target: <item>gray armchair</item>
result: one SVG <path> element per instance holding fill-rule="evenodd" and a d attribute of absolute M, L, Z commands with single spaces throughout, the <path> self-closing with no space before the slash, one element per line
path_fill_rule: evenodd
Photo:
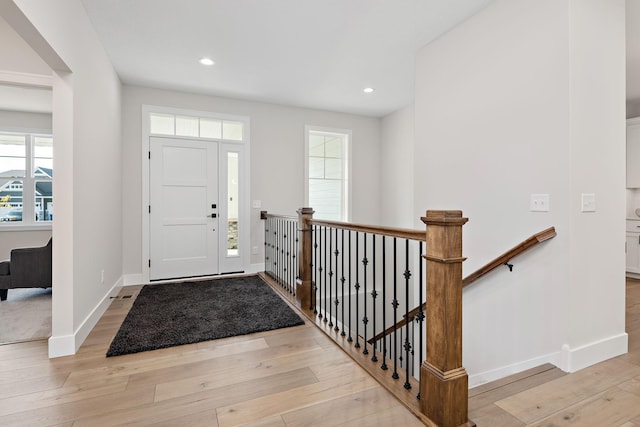
<path fill-rule="evenodd" d="M 8 289 L 23 288 L 45 288 L 52 287 L 52 238 L 44 247 L 12 249 L 9 261 L 0 262 L 0 301 L 4 301 L 7 299 Z"/>

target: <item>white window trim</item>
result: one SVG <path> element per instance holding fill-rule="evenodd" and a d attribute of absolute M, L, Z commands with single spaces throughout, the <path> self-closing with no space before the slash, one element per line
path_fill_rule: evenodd
<path fill-rule="evenodd" d="M 26 167 L 25 177 L 15 179 L 23 182 L 23 219 L 18 223 L 12 223 L 0 222 L 0 232 L 21 231 L 43 231 L 52 230 L 53 221 L 47 221 L 37 222 L 29 215 L 25 215 L 25 207 L 29 209 L 31 213 L 35 213 L 35 181 L 48 181 L 43 178 L 32 177 L 33 162 L 32 153 L 32 141 L 30 141 L 26 148 L 27 159 L 31 162 Z M 24 134 L 32 136 L 42 136 L 53 137 L 53 133 L 52 129 L 27 128 L 13 127 L 0 128 L 0 132 L 5 133 Z M 33 192 L 27 197 L 25 197 L 25 188 L 33 187 Z M 49 179 L 53 182 L 53 178 Z"/>
<path fill-rule="evenodd" d="M 343 210 L 343 221 L 347 222 L 351 221 L 352 205 L 352 181 L 351 177 L 352 141 L 352 130 L 346 129 L 334 128 L 310 125 L 305 125 L 304 161 L 304 179 L 303 183 L 304 189 L 304 205 L 309 208 L 309 187 L 308 183 L 309 179 L 309 136 L 311 132 L 334 134 L 343 136 L 347 135 L 344 166 L 343 177 L 344 185 L 343 189 L 344 193 Z"/>
<path fill-rule="evenodd" d="M 150 150 L 150 137 L 189 139 L 204 141 L 218 141 L 220 148 L 230 149 L 235 146 L 242 157 L 240 172 L 243 182 L 239 190 L 242 196 L 239 222 L 247 225 L 239 230 L 239 244 L 245 249 L 240 256 L 226 257 L 230 259 L 240 261 L 242 268 L 245 272 L 250 271 L 251 252 L 250 231 L 251 226 L 250 181 L 250 142 L 251 138 L 249 117 L 232 115 L 213 112 L 149 105 L 143 104 L 141 108 L 142 115 L 142 141 L 141 145 L 142 153 L 142 195 L 141 199 L 142 227 L 142 283 L 150 283 L 148 261 L 150 257 L 149 238 L 149 215 L 145 214 L 150 203 L 149 196 L 149 169 L 148 154 Z M 151 113 L 169 114 L 177 116 L 191 116 L 242 122 L 244 125 L 242 141 L 222 139 L 217 139 L 159 134 L 151 134 L 149 126 L 149 117 Z M 220 271 L 224 269 L 222 253 L 219 251 Z"/>

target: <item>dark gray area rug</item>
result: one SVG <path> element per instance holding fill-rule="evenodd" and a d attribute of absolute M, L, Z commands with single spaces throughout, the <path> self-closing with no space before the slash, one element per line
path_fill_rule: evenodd
<path fill-rule="evenodd" d="M 110 346 L 107 357 L 139 352 L 204 341 L 271 330 L 305 324 L 303 320 L 262 280 L 257 276 L 247 276 L 212 280 L 148 285 L 143 287 Z"/>

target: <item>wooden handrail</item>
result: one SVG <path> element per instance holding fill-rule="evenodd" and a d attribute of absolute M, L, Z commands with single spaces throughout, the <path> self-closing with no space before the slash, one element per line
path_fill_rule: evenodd
<path fill-rule="evenodd" d="M 409 240 L 424 241 L 426 240 L 426 236 L 424 230 L 417 230 L 400 228 L 366 225 L 349 223 L 336 221 L 318 220 L 315 219 L 310 221 L 310 224 L 335 228 L 354 231 L 388 236 L 409 239 Z"/>
<path fill-rule="evenodd" d="M 464 278 L 462 282 L 463 288 L 471 284 L 476 280 L 497 268 L 508 263 L 513 258 L 519 255 L 537 245 L 556 236 L 556 232 L 554 227 L 550 227 L 540 232 L 535 234 L 511 249 Z M 426 308 L 426 303 L 422 303 L 422 305 L 413 309 L 403 316 L 403 319 L 399 320 L 395 327 L 398 328 L 403 326 L 412 321 L 418 313 Z M 374 343 L 394 330 L 394 324 L 387 328 L 387 329 L 368 340 L 370 344 Z"/>
<path fill-rule="evenodd" d="M 278 218 L 290 220 L 297 220 L 298 218 L 297 216 L 287 215 L 281 215 L 268 213 L 267 211 L 261 211 L 260 214 L 260 218 L 261 220 L 265 220 L 269 218 Z"/>
<path fill-rule="evenodd" d="M 495 259 L 469 275 L 463 279 L 463 287 L 469 285 L 481 277 L 500 266 L 505 265 L 511 259 L 526 251 L 532 247 L 537 245 L 556 236 L 556 232 L 554 227 L 550 227 L 532 236 Z"/>
<path fill-rule="evenodd" d="M 426 241 L 426 236 L 424 230 L 419 230 L 400 228 L 379 226 L 358 224 L 337 221 L 321 220 L 313 219 L 308 223 L 315 225 L 366 233 L 383 235 L 393 237 L 403 238 L 418 241 Z M 298 216 L 292 216 L 271 214 L 266 211 L 261 211 L 260 217 L 263 221 L 269 218 L 277 218 L 297 220 Z"/>

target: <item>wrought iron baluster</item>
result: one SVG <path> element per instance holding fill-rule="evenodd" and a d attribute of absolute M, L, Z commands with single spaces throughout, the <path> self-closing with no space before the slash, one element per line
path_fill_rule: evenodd
<path fill-rule="evenodd" d="M 362 320 L 363 324 L 364 335 L 363 340 L 364 347 L 363 354 L 367 355 L 369 352 L 367 346 L 367 328 L 369 320 L 367 316 L 367 268 L 368 264 L 367 251 L 367 233 L 363 233 L 363 247 L 364 253 L 362 261 L 363 267 L 363 282 L 364 286 L 363 297 L 363 308 L 364 316 Z"/>
<path fill-rule="evenodd" d="M 352 251 L 351 238 L 352 232 L 350 229 L 348 232 L 348 249 L 349 253 L 348 260 L 348 267 L 349 287 L 348 302 L 349 306 L 348 313 L 349 315 L 348 336 L 347 340 L 350 344 L 353 340 L 352 335 L 352 297 L 351 284 L 353 283 L 352 278 Z"/>
<path fill-rule="evenodd" d="M 340 303 L 338 296 L 338 280 L 339 262 L 338 258 L 341 252 L 338 249 L 338 229 L 335 229 L 335 248 L 334 252 L 335 258 L 335 279 L 334 283 L 335 287 L 335 302 L 334 300 L 335 308 L 335 317 L 336 323 L 335 321 L 334 331 L 339 331 L 338 320 L 339 319 L 338 314 L 338 307 Z"/>
<path fill-rule="evenodd" d="M 278 271 L 279 267 L 279 221 L 277 218 L 274 222 L 274 232 L 273 236 L 275 248 L 274 249 L 274 275 L 278 284 L 280 284 Z"/>
<path fill-rule="evenodd" d="M 328 249 L 327 240 L 327 228 L 325 225 L 324 230 L 324 264 L 325 268 L 324 273 L 324 315 L 323 321 L 326 323 L 328 321 L 327 316 L 327 274 L 328 276 L 327 267 L 327 259 L 330 263 L 330 257 L 327 257 L 327 247 Z"/>
<path fill-rule="evenodd" d="M 292 223 L 291 221 L 287 221 L 287 251 L 286 255 L 287 259 L 287 284 L 288 290 L 290 294 L 294 294 L 296 288 L 292 284 L 293 282 L 291 278 L 293 272 L 292 263 L 292 254 L 293 236 L 291 227 Z"/>
<path fill-rule="evenodd" d="M 291 224 L 291 277 L 291 286 L 293 290 L 293 294 L 296 295 L 297 270 L 298 270 L 296 263 L 296 254 L 297 254 L 296 250 L 297 234 L 298 236 L 297 230 L 297 226 L 296 222 L 292 221 Z"/>
<path fill-rule="evenodd" d="M 274 230 L 273 218 L 268 218 L 269 224 L 268 237 L 266 238 L 267 242 L 266 243 L 268 248 L 269 260 L 269 266 L 270 276 L 273 277 L 274 275 L 274 269 L 273 236 L 273 228 Z"/>
<path fill-rule="evenodd" d="M 409 313 L 409 290 L 411 273 L 409 267 L 409 240 L 405 238 L 405 271 L 404 275 L 405 279 L 405 309 L 406 329 L 404 347 L 405 351 L 406 371 L 406 378 L 404 386 L 405 389 L 411 389 L 411 385 L 409 381 L 410 371 L 409 360 L 410 362 L 409 354 L 411 350 L 411 344 L 409 338 L 409 328 L 410 324 Z"/>
<path fill-rule="evenodd" d="M 399 377 L 397 370 L 397 309 L 399 304 L 397 298 L 397 239 L 395 236 L 393 239 L 393 253 L 394 251 L 393 260 L 393 299 L 392 303 L 393 309 L 393 353 L 394 371 L 391 378 L 398 379 Z"/>
<path fill-rule="evenodd" d="M 282 250 L 283 258 L 283 286 L 287 292 L 292 293 L 289 285 L 289 280 L 288 276 L 289 272 L 289 241 L 288 236 L 289 228 L 289 224 L 287 220 L 283 220 L 282 224 L 284 232 L 283 237 L 283 252 Z"/>
<path fill-rule="evenodd" d="M 382 298 L 382 314 L 383 318 L 382 327 L 385 332 L 386 330 L 386 304 L 387 306 L 386 297 L 386 240 L 384 234 L 382 237 L 382 288 L 383 295 Z M 382 338 L 382 354 L 383 358 L 381 368 L 383 370 L 388 370 L 388 367 L 386 363 L 387 355 L 387 334 L 385 333 Z"/>
<path fill-rule="evenodd" d="M 294 250 L 293 252 L 294 244 L 294 229 L 293 225 L 294 225 L 293 221 L 289 221 L 289 256 L 288 254 L 289 260 L 289 274 L 288 276 L 290 293 L 295 294 L 295 279 L 294 274 L 295 274 L 293 261 L 294 259 Z"/>
<path fill-rule="evenodd" d="M 345 303 L 344 305 L 345 298 L 344 294 L 345 288 L 344 289 L 345 281 L 345 272 L 344 261 L 345 257 L 344 250 L 345 252 L 344 245 L 344 228 L 341 231 L 341 250 L 342 254 L 341 265 L 341 270 L 342 274 L 341 279 L 341 300 L 342 302 L 341 307 L 341 311 L 342 327 L 340 335 L 344 337 L 346 335 L 345 330 Z"/>
<path fill-rule="evenodd" d="M 333 234 L 332 228 L 329 228 L 329 250 L 328 254 L 329 260 L 329 283 L 328 281 L 329 289 L 329 296 L 328 300 L 329 304 L 329 321 L 328 326 L 331 327 L 333 326 L 332 299 L 332 291 L 334 271 L 333 270 L 333 260 L 332 258 L 333 242 L 332 238 Z"/>
<path fill-rule="evenodd" d="M 286 233 L 285 229 L 284 220 L 281 219 L 279 222 L 280 224 L 280 255 L 279 253 L 280 259 L 280 270 L 279 274 L 280 278 L 280 283 L 283 288 L 286 287 L 284 277 L 286 266 L 284 255 L 284 251 L 286 238 Z"/>
<path fill-rule="evenodd" d="M 403 366 L 403 359 L 402 350 L 400 350 L 398 358 L 399 362 L 400 361 L 399 365 L 402 370 Z M 400 341 L 402 344 L 403 340 L 403 329 L 402 326 L 399 330 L 400 334 Z"/>
<path fill-rule="evenodd" d="M 372 335 L 376 336 L 375 335 L 376 325 L 376 302 L 378 294 L 376 288 L 376 243 L 375 234 L 372 234 L 372 257 L 373 261 L 372 266 L 372 290 L 371 294 L 372 298 L 372 312 L 373 322 Z M 376 363 L 378 360 L 376 353 L 377 342 L 373 342 L 372 345 L 373 354 L 371 360 Z"/>
<path fill-rule="evenodd" d="M 275 256 L 274 269 L 274 273 L 276 277 L 276 283 L 280 284 L 280 241 L 279 242 L 280 236 L 279 232 L 280 230 L 280 220 L 277 219 L 275 222 L 275 230 L 273 233 L 273 239 L 276 245 Z"/>
<path fill-rule="evenodd" d="M 269 244 L 270 268 L 271 276 L 275 278 L 275 264 L 274 239 L 274 235 L 273 233 L 275 229 L 275 218 L 270 218 L 271 224 L 269 228 Z"/>
<path fill-rule="evenodd" d="M 410 368 L 411 366 L 411 374 L 414 378 L 415 376 L 415 345 L 413 345 L 410 353 L 411 355 Z M 411 321 L 411 339 L 414 344 L 415 344 L 415 322 Z"/>
<path fill-rule="evenodd" d="M 268 246 L 269 224 L 270 218 L 267 218 L 265 222 L 264 243 L 265 270 L 269 275 L 270 271 L 269 255 Z"/>
<path fill-rule="evenodd" d="M 297 228 L 297 222 L 292 222 L 292 229 L 294 233 L 295 238 L 293 244 L 293 280 L 292 284 L 294 291 L 294 295 L 297 288 L 296 284 L 299 277 L 300 277 L 299 266 L 297 262 L 297 258 L 299 253 L 299 234 Z"/>
<path fill-rule="evenodd" d="M 279 221 L 279 234 L 280 238 L 279 245 L 279 282 L 282 287 L 284 287 L 284 281 L 283 277 L 284 273 L 284 268 L 285 264 L 283 255 L 284 249 L 285 234 L 283 221 L 281 218 Z"/>
<path fill-rule="evenodd" d="M 419 285 L 418 283 L 419 295 L 418 302 L 420 309 L 416 316 L 416 320 L 419 324 L 419 362 L 422 363 L 423 359 L 423 337 L 425 333 L 424 324 L 425 315 L 422 309 L 423 291 L 423 263 L 424 261 L 422 256 L 423 248 L 423 243 L 421 240 L 419 243 L 418 259 L 419 267 Z M 420 390 L 418 390 L 417 398 L 420 399 Z M 420 376 L 420 384 L 422 380 Z"/>
<path fill-rule="evenodd" d="M 355 280 L 356 282 L 354 287 L 356 291 L 356 342 L 354 346 L 356 348 L 360 348 L 359 337 L 359 290 L 360 286 L 359 281 L 359 267 L 358 263 L 359 257 L 359 232 L 356 232 L 355 236 L 356 254 L 355 261 L 356 259 L 356 265 Z"/>
<path fill-rule="evenodd" d="M 321 226 L 317 228 L 319 228 L 319 239 L 318 237 L 319 244 L 319 267 L 318 271 L 319 275 L 319 282 L 318 286 L 319 290 L 319 298 L 318 317 L 323 318 L 322 304 L 323 296 L 323 279 L 324 261 L 322 257 L 323 252 L 322 239 L 323 227 Z"/>
<path fill-rule="evenodd" d="M 313 284 L 313 293 L 314 297 L 313 300 L 314 310 L 314 314 L 318 314 L 318 308 L 317 304 L 319 288 L 318 287 L 318 279 L 319 281 L 318 269 L 319 265 L 318 260 L 318 240 L 319 242 L 318 233 L 318 226 L 313 225 L 313 236 L 314 264 L 315 264 L 312 270 L 314 279 Z"/>

